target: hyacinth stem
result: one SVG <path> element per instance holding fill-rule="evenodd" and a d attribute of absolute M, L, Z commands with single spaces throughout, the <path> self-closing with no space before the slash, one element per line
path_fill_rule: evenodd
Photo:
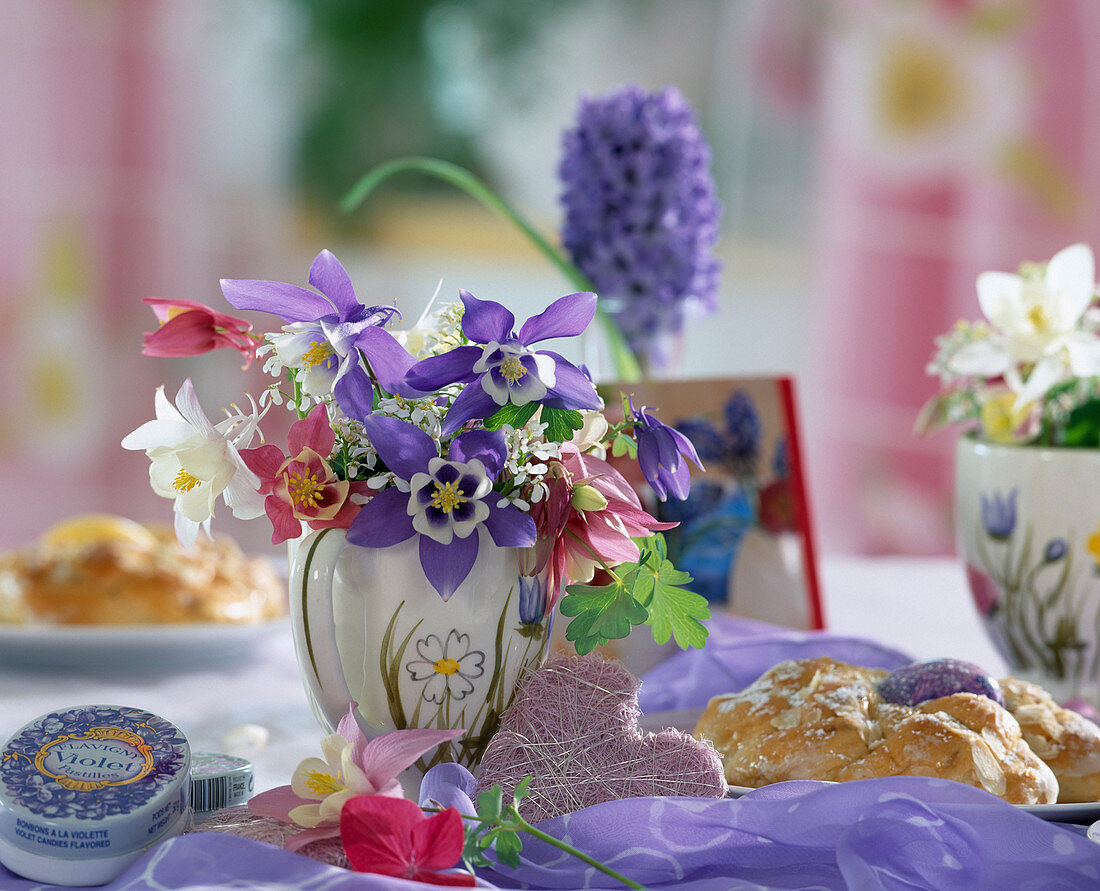
<path fill-rule="evenodd" d="M 404 157 L 385 162 L 375 167 L 362 177 L 341 200 L 340 207 L 345 212 L 351 212 L 358 208 L 378 185 L 395 175 L 406 172 L 419 172 L 452 184 L 516 226 L 549 261 L 579 290 L 596 292 L 596 288 L 590 279 L 555 247 L 520 213 L 467 169 L 447 161 L 428 157 Z M 623 382 L 636 381 L 642 378 L 642 371 L 637 358 L 629 347 L 619 326 L 609 314 L 598 308 L 597 315 L 607 339 L 616 373 Z"/>

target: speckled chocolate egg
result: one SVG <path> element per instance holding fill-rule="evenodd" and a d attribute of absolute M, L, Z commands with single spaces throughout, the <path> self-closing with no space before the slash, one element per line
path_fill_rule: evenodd
<path fill-rule="evenodd" d="M 941 658 L 915 662 L 895 670 L 879 683 L 878 688 L 880 695 L 889 702 L 914 706 L 926 701 L 962 692 L 984 695 L 1004 706 L 1003 695 L 998 681 L 976 665 L 957 659 Z"/>

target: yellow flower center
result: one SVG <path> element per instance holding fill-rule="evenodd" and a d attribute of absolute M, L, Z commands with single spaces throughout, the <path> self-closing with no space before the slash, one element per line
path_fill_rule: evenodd
<path fill-rule="evenodd" d="M 325 796 L 342 791 L 346 788 L 336 776 L 318 771 L 306 771 L 305 776 L 305 782 L 312 793 L 318 796 Z"/>
<path fill-rule="evenodd" d="M 450 676 L 456 673 L 460 667 L 460 663 L 456 660 L 448 658 L 442 658 L 433 663 L 434 670 L 438 673 L 443 675 Z"/>
<path fill-rule="evenodd" d="M 446 513 L 450 513 L 454 508 L 468 500 L 464 495 L 464 491 L 458 488 L 456 483 L 452 482 L 442 483 L 435 481 L 435 491 L 431 499 L 432 506 Z"/>
<path fill-rule="evenodd" d="M 1018 441 L 1017 431 L 1025 424 L 1031 408 L 1031 403 L 1017 407 L 1015 393 L 1004 393 L 990 398 L 980 407 L 980 419 L 983 431 L 988 438 L 996 442 L 1011 443 Z"/>
<path fill-rule="evenodd" d="M 1100 526 L 1087 540 L 1086 545 L 1087 550 L 1099 567 L 1100 565 Z"/>
<path fill-rule="evenodd" d="M 175 490 L 182 494 L 188 492 L 195 487 L 199 485 L 201 481 L 193 476 L 185 470 L 181 468 L 174 480 L 172 485 Z"/>
<path fill-rule="evenodd" d="M 965 86 L 949 53 L 927 43 L 912 41 L 894 46 L 888 53 L 877 84 L 876 107 L 877 116 L 887 131 L 896 135 L 911 137 L 927 133 L 957 118 L 965 104 Z"/>
<path fill-rule="evenodd" d="M 313 473 L 309 472 L 304 475 L 296 471 L 288 477 L 288 493 L 298 508 L 317 508 L 323 495 L 324 487 L 323 482 L 319 481 Z"/>
<path fill-rule="evenodd" d="M 322 341 L 313 342 L 302 358 L 303 367 L 308 368 L 325 363 L 334 353 L 332 346 L 326 342 Z"/>
<path fill-rule="evenodd" d="M 1045 307 L 1036 303 L 1027 310 L 1026 317 L 1028 321 L 1036 331 L 1041 332 L 1049 329 L 1051 320 L 1050 315 Z"/>
<path fill-rule="evenodd" d="M 509 384 L 515 384 L 527 373 L 527 369 L 522 365 L 518 357 L 511 356 L 504 359 L 500 364 L 500 371 Z"/>

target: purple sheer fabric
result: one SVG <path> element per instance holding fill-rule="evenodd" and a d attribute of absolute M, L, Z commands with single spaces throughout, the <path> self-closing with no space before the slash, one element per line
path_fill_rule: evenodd
<path fill-rule="evenodd" d="M 1042 820 L 979 789 L 947 781 L 920 777 L 894 777 L 837 784 L 792 781 L 752 792 L 738 799 L 646 798 L 608 802 L 538 824 L 541 828 L 650 888 L 707 889 L 925 889 L 1100 888 L 1100 847 L 1075 831 Z M 589 866 L 538 840 L 525 838 L 519 870 L 500 865 L 481 874 L 498 888 L 611 889 L 623 887 Z M 462 768 L 450 764 L 430 771 L 422 787 L 420 799 L 468 810 L 472 779 Z"/>
<path fill-rule="evenodd" d="M 1100 888 L 1100 847 L 1076 830 L 1045 821 L 974 788 L 930 778 L 896 777 L 837 784 L 790 782 L 754 791 L 738 799 L 644 798 L 608 802 L 541 823 L 539 827 L 651 888 L 679 888 L 691 891 L 731 891 L 735 889 L 925 889 Z M 854 663 L 892 668 L 910 661 L 905 654 L 862 640 L 821 633 L 778 632 L 773 627 L 720 616 L 711 621 L 711 639 L 704 650 L 677 654 L 644 677 L 640 701 L 647 712 L 699 707 L 713 694 L 740 689 L 781 659 L 827 654 Z M 438 887 L 340 870 L 260 843 L 223 834 L 196 833 L 158 845 L 104 889 L 110 891 L 157 888 L 166 891 L 195 891 L 217 887 L 373 891 Z M 482 888 L 615 889 L 622 887 L 581 862 L 527 836 L 519 869 L 498 866 L 479 875 Z M 421 802 L 435 801 L 471 813 L 472 775 L 456 764 L 433 767 L 421 785 Z M 43 886 L 14 877 L 0 866 L 0 889 L 29 891 Z"/>

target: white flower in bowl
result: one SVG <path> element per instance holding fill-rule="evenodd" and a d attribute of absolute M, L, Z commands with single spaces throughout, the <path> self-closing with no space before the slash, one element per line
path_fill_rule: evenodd
<path fill-rule="evenodd" d="M 1076 244 L 1059 251 L 1045 266 L 1025 265 L 1019 274 L 1000 272 L 983 272 L 976 281 L 980 307 L 991 325 L 990 337 L 977 339 L 961 348 L 948 360 L 951 372 L 989 379 L 1003 376 L 1021 403 L 1040 399 L 1051 387 L 1064 380 L 1100 375 L 1100 338 L 1083 322 L 1096 294 L 1094 254 L 1085 244 Z"/>

